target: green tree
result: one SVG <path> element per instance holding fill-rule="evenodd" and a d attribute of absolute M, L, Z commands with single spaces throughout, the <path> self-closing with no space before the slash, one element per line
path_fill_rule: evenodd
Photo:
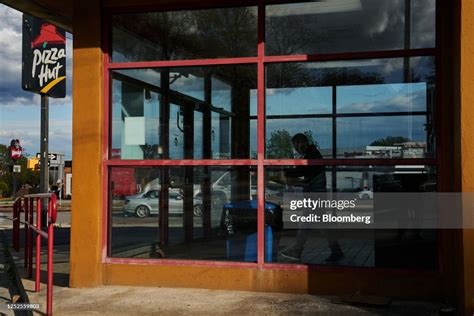
<path fill-rule="evenodd" d="M 5 193 L 9 192 L 9 187 L 5 182 L 1 182 L 0 180 L 0 197 L 2 197 Z"/>
<path fill-rule="evenodd" d="M 270 138 L 267 140 L 266 149 L 266 154 L 267 158 L 271 159 L 284 158 L 289 158 L 293 156 L 293 149 L 291 139 L 292 138 L 287 130 L 276 130 L 271 132 Z"/>
<path fill-rule="evenodd" d="M 0 144 L 0 175 L 4 172 L 6 172 L 8 168 L 8 167 L 11 163 L 11 160 L 9 154 L 9 150 L 7 146 L 2 144 Z"/>
<path fill-rule="evenodd" d="M 409 140 L 411 139 L 401 136 L 386 136 L 388 137 L 378 139 L 371 143 L 370 146 L 392 146 L 396 144 L 400 144 L 403 143 L 411 141 Z"/>
<path fill-rule="evenodd" d="M 39 171 L 27 169 L 27 163 L 28 159 L 26 158 L 27 154 L 23 157 L 15 161 L 10 158 L 8 146 L 0 143 L 0 182 L 7 184 L 7 189 L 3 193 L 3 195 L 11 195 L 12 191 L 13 177 L 12 169 L 14 164 L 21 166 L 21 172 L 16 175 L 17 183 L 17 191 L 23 184 L 29 184 L 34 187 L 34 186 L 39 185 Z"/>

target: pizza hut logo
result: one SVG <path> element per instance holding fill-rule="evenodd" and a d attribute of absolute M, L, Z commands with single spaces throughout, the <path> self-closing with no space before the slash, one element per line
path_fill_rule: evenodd
<path fill-rule="evenodd" d="M 64 65 L 60 63 L 60 60 L 66 57 L 65 48 L 60 48 L 52 47 L 47 49 L 48 45 L 65 44 L 65 37 L 57 31 L 56 26 L 45 23 L 41 25 L 40 34 L 35 37 L 31 43 L 31 47 L 33 50 L 33 60 L 31 72 L 32 74 L 32 78 L 37 78 L 39 81 L 39 86 L 42 87 L 48 82 L 59 78 L 60 69 L 64 67 Z"/>

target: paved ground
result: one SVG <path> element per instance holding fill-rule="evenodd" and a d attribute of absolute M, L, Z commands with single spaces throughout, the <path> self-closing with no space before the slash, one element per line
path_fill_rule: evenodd
<path fill-rule="evenodd" d="M 386 307 L 362 306 L 354 306 L 347 304 L 341 304 L 341 298 L 323 296 L 249 292 L 194 289 L 146 287 L 107 286 L 88 289 L 68 288 L 69 270 L 69 247 L 68 243 L 57 242 L 55 246 L 54 285 L 54 315 L 94 315 L 98 314 L 109 315 L 178 315 L 188 314 L 205 315 L 211 314 L 224 315 L 244 315 L 251 314 L 274 315 L 311 315 L 315 314 L 322 315 L 437 315 L 441 304 L 422 302 L 393 302 Z M 33 292 L 34 284 L 27 276 L 22 264 L 22 250 L 18 253 L 12 253 L 24 288 L 30 303 L 39 303 L 41 308 L 33 313 L 42 315 L 46 310 L 46 285 L 42 283 L 42 291 L 38 293 Z M 3 306 L 10 299 L 7 288 L 8 282 L 2 282 L 5 276 L 0 273 L 0 302 Z M 7 238 L 11 234 L 9 220 L 1 222 Z M 5 309 L 0 306 L 0 314 L 12 315 L 11 311 Z M 42 281 L 46 279 L 46 266 L 42 265 Z M 57 236 L 69 232 L 69 229 L 58 229 Z M 2 259 L 0 257 L 0 268 L 4 267 Z M 3 253 L 0 242 L 0 256 Z M 58 241 L 68 239 L 59 237 Z M 41 262 L 46 262 L 45 257 Z"/>
<path fill-rule="evenodd" d="M 93 315 L 97 314 L 110 315 L 180 315 L 187 314 L 206 315 L 210 314 L 225 315 L 246 315 L 251 314 L 274 315 L 311 315 L 315 314 L 322 315 L 436 315 L 440 305 L 435 303 L 417 302 L 393 302 L 388 306 L 383 307 L 359 306 L 352 306 L 348 304 L 337 304 L 333 302 L 340 302 L 340 298 L 323 296 L 249 292 L 194 289 L 147 287 L 108 286 L 86 289 L 68 288 L 69 254 L 67 245 L 60 245 L 55 248 L 54 301 L 54 315 Z M 40 303 L 40 310 L 33 314 L 40 314 L 46 310 L 46 285 L 42 283 L 42 292 L 34 293 L 34 282 L 28 278 L 22 266 L 21 250 L 18 254 L 14 253 L 17 268 L 22 276 L 22 282 L 30 303 Z M 42 281 L 46 278 L 45 268 L 42 264 Z"/>
<path fill-rule="evenodd" d="M 332 303 L 333 298 L 329 297 L 306 295 L 279 294 L 193 289 L 152 288 L 137 287 L 109 286 L 87 289 L 55 288 L 55 296 L 54 313 L 58 315 L 87 315 L 91 314 L 114 315 L 181 315 L 185 314 L 200 315 L 311 315 L 317 314 L 322 315 L 437 315 L 438 306 L 434 304 L 401 302 L 393 303 L 390 307 L 382 308 L 359 307 Z M 44 297 L 38 297 L 31 295 L 29 301 L 44 301 Z"/>
<path fill-rule="evenodd" d="M 7 309 L 7 304 L 11 302 L 10 285 L 10 279 L 8 275 L 6 260 L 5 255 L 5 250 L 3 245 L 0 241 L 0 315 L 14 315 L 13 311 Z M 1 231 L 0 232 L 0 239 L 2 238 Z"/>

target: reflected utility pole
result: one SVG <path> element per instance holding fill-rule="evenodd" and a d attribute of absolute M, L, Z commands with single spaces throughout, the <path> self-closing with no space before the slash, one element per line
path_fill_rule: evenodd
<path fill-rule="evenodd" d="M 49 145 L 48 141 L 49 137 L 49 99 L 47 95 L 41 94 L 41 136 L 40 151 L 41 155 L 40 160 L 41 167 L 40 168 L 40 193 L 47 193 L 49 190 L 49 169 L 48 162 L 49 158 L 48 154 L 49 150 Z M 41 219 L 42 225 L 46 226 L 47 222 L 47 216 L 46 209 L 47 211 L 46 199 L 43 199 L 42 212 L 42 217 Z"/>

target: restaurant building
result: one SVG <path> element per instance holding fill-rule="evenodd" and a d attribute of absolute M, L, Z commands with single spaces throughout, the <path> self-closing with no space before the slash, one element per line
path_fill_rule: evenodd
<path fill-rule="evenodd" d="M 474 44 L 474 3 L 470 0 L 346 0 L 306 1 L 261 0 L 195 1 L 191 0 L 1 1 L 24 12 L 44 18 L 73 33 L 73 170 L 70 286 L 128 285 L 178 287 L 342 295 L 356 292 L 402 299 L 444 300 L 467 314 L 474 313 L 474 233 L 472 229 L 433 230 L 337 230 L 308 232 L 298 261 L 279 255 L 298 241 L 299 230 L 284 229 L 274 222 L 285 193 L 302 190 L 288 179 L 288 170 L 298 170 L 303 178 L 323 169 L 326 192 L 350 192 L 370 201 L 375 192 L 474 192 L 474 182 Z M 299 156 L 292 146 L 292 136 L 301 133 L 318 148 L 319 157 Z M 335 239 L 342 254 L 336 258 L 331 255 Z M 233 231 L 229 232 L 229 214 L 233 214 Z"/>

